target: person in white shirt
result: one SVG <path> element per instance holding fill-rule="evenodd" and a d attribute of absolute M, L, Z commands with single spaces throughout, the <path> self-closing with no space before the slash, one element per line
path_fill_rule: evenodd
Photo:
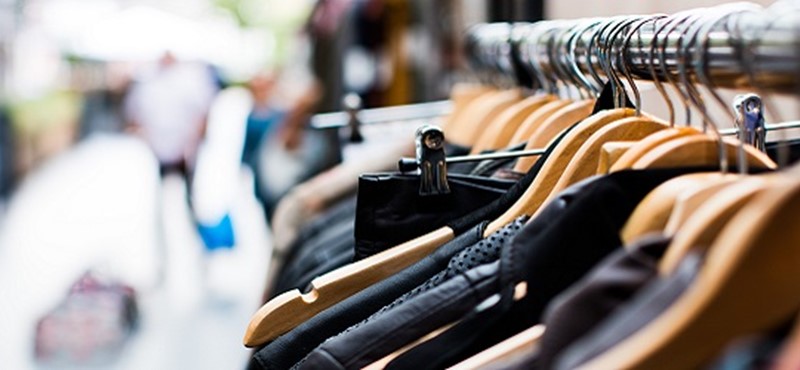
<path fill-rule="evenodd" d="M 129 131 L 139 135 L 150 147 L 161 165 L 162 174 L 174 171 L 187 175 L 191 168 L 199 145 L 205 133 L 206 120 L 209 108 L 219 88 L 207 65 L 178 62 L 172 54 L 167 52 L 160 60 L 156 69 L 145 74 L 135 81 L 125 99 L 124 112 Z"/>

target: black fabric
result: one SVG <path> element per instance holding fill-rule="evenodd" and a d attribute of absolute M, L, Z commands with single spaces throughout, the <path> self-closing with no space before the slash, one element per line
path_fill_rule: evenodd
<path fill-rule="evenodd" d="M 538 369 L 552 369 L 554 358 L 564 349 L 594 328 L 599 323 L 631 298 L 644 286 L 658 276 L 658 262 L 672 239 L 656 233 L 642 238 L 632 245 L 618 250 L 605 259 L 582 279 L 554 299 L 545 312 L 543 322 L 547 328 L 539 343 L 539 351 L 527 361 L 510 368 L 527 369 L 534 368 L 533 357 L 538 357 Z"/>
<path fill-rule="evenodd" d="M 301 228 L 296 239 L 292 242 L 287 250 L 279 272 L 271 284 L 268 296 L 273 297 L 287 290 L 295 288 L 301 288 L 315 277 L 342 266 L 353 260 L 353 251 L 346 251 L 334 255 L 329 252 L 333 250 L 342 251 L 343 244 L 350 244 L 349 248 L 353 249 L 355 241 L 352 236 L 353 232 L 349 231 L 350 235 L 333 237 L 320 235 L 327 235 L 332 232 L 341 231 L 345 224 L 355 225 L 357 202 L 357 195 L 353 194 L 339 201 L 323 213 L 317 216 Z M 464 186 L 470 186 L 470 182 L 475 182 L 476 186 L 487 191 L 495 188 L 500 193 L 512 186 L 513 182 L 500 180 L 484 179 L 470 176 L 465 180 L 459 177 L 460 182 L 456 184 L 459 190 Z M 445 142 L 445 151 L 450 155 L 462 155 L 469 153 L 469 148 Z M 314 253 L 320 245 L 326 245 L 327 252 L 318 253 L 318 257 L 323 257 L 323 262 L 316 257 L 309 261 L 305 259 L 309 253 Z M 408 227 L 419 227 L 428 226 L 427 219 L 418 219 L 419 223 Z M 394 213 L 401 218 L 409 216 L 402 213 L 403 209 L 396 209 Z M 459 201 L 469 201 L 472 193 L 468 192 Z M 382 242 L 379 237 L 378 243 L 400 243 L 393 240 L 389 242 Z M 415 209 L 404 209 L 413 216 Z M 420 234 L 416 234 L 401 241 L 406 241 Z M 482 201 L 472 198 L 477 204 Z M 392 236 L 391 232 L 383 235 Z M 442 209 L 448 210 L 445 204 Z M 329 245 L 334 243 L 337 248 Z M 402 197 L 403 192 L 397 194 Z"/>
<path fill-rule="evenodd" d="M 411 291 L 405 294 L 365 320 L 328 340 L 310 354 L 308 358 L 316 358 L 315 352 L 327 352 L 348 368 L 363 366 L 379 359 L 416 339 L 422 334 L 429 332 L 445 324 L 437 319 L 441 317 L 452 317 L 465 314 L 478 302 L 486 298 L 482 293 L 485 289 L 472 289 L 468 286 L 458 285 L 462 293 L 471 292 L 472 294 L 453 295 L 444 285 L 457 278 L 469 273 L 473 268 L 496 261 L 504 244 L 510 242 L 514 235 L 523 227 L 528 218 L 523 216 L 478 243 L 463 250 L 452 258 L 445 269 Z M 440 285 L 443 292 L 427 294 L 428 291 L 437 290 Z M 468 275 L 466 282 L 479 283 Z M 414 314 L 415 312 L 424 312 L 424 319 Z M 416 298 L 422 295 L 428 296 L 421 301 Z M 496 267 L 492 272 L 496 275 Z M 312 364 L 320 363 L 315 360 Z"/>
<path fill-rule="evenodd" d="M 702 266 L 703 254 L 696 251 L 690 251 L 683 259 L 674 273 L 666 277 L 655 280 L 642 289 L 631 302 L 621 307 L 610 317 L 601 323 L 592 331 L 564 350 L 555 362 L 554 369 L 574 369 L 615 346 L 655 319 L 670 307 L 689 287 Z"/>
<path fill-rule="evenodd" d="M 420 294 L 437 287 L 448 280 L 475 267 L 496 261 L 499 257 L 504 244 L 509 242 L 520 231 L 529 217 L 522 216 L 493 234 L 477 243 L 462 250 L 451 258 L 446 268 L 412 290 L 397 299 L 374 314 L 364 321 L 348 329 L 345 333 L 378 317 L 385 312 Z"/>
<path fill-rule="evenodd" d="M 460 145 L 445 141 L 444 146 L 444 151 L 447 156 L 458 156 L 467 155 L 471 151 L 470 147 Z M 453 172 L 452 170 L 448 172 Z M 465 171 L 461 173 L 466 173 Z"/>
<path fill-rule="evenodd" d="M 527 294 L 520 301 L 504 303 L 505 309 L 488 310 L 463 321 L 446 332 L 396 358 L 393 362 L 400 364 L 391 368 L 405 368 L 415 363 L 423 363 L 422 368 L 441 368 L 450 366 L 540 322 L 543 311 L 553 298 L 577 281 L 599 262 L 622 245 L 618 233 L 634 208 L 649 191 L 670 178 L 703 169 L 665 169 L 617 172 L 606 176 L 590 178 L 568 188 L 555 199 L 515 237 L 509 248 L 504 249 L 501 256 L 500 286 L 509 291 L 520 281 L 528 281 Z M 448 348 L 448 356 L 441 353 L 441 348 Z M 511 299 L 507 293 L 505 299 Z"/>
<path fill-rule="evenodd" d="M 321 234 L 335 227 L 334 225 L 353 222 L 356 208 L 356 197 L 354 195 L 342 199 L 332 206 L 326 211 L 315 217 L 300 229 L 297 236 L 284 253 L 283 261 L 265 296 L 271 298 L 279 294 L 284 292 L 287 287 L 294 285 L 288 280 L 287 275 L 292 268 L 297 264 L 298 255 L 304 250 L 304 246 L 311 243 L 312 239 L 319 238 Z M 295 277 L 301 275 L 296 272 L 291 272 Z"/>
<path fill-rule="evenodd" d="M 346 264 L 352 259 L 352 249 L 354 244 L 353 231 L 353 223 L 348 219 L 343 219 L 333 223 L 326 229 L 302 245 L 296 253 L 295 258 L 287 262 L 281 274 L 276 278 L 274 293 L 279 294 L 292 289 L 303 289 L 309 283 L 308 277 L 311 272 L 321 272 L 320 266 L 327 265 L 335 258 L 344 254 L 349 254 L 350 258 L 342 263 Z"/>
<path fill-rule="evenodd" d="M 290 368 L 326 339 L 339 333 L 367 317 L 445 268 L 453 256 L 463 249 L 480 241 L 486 225 L 485 221 L 440 247 L 420 261 L 396 274 L 363 290 L 325 310 L 258 350 L 251 361 L 250 369 L 268 369 L 273 370 Z"/>
<path fill-rule="evenodd" d="M 300 228 L 297 238 L 293 241 L 292 245 L 301 245 L 305 243 L 310 239 L 329 228 L 331 224 L 340 222 L 347 219 L 353 219 L 356 211 L 356 194 L 353 194 L 338 201 L 322 213 L 314 217 Z M 288 259 L 294 258 L 289 253 L 286 257 Z M 290 247 L 289 251 L 295 249 Z"/>
<path fill-rule="evenodd" d="M 418 194 L 418 177 L 412 175 L 384 174 L 380 175 L 366 175 L 361 177 L 357 201 L 348 201 L 336 207 L 311 223 L 291 249 L 271 291 L 276 295 L 294 288 L 302 289 L 316 277 L 346 265 L 356 259 L 364 258 L 441 227 L 448 221 L 457 218 L 497 199 L 516 183 L 512 181 L 457 174 L 449 176 L 452 193 L 444 196 L 420 198 Z M 354 238 L 360 228 L 367 236 L 359 242 Z"/>
<path fill-rule="evenodd" d="M 339 333 L 367 317 L 445 268 L 448 261 L 455 253 L 480 240 L 487 220 L 492 220 L 509 208 L 524 192 L 532 182 L 544 162 L 552 152 L 555 146 L 571 128 L 559 135 L 523 178 L 496 201 L 459 219 L 448 224 L 459 237 L 439 248 L 432 254 L 408 268 L 354 295 L 313 317 L 294 329 L 259 349 L 251 362 L 253 369 L 285 369 L 295 364 L 326 339 Z"/>
<path fill-rule="evenodd" d="M 303 361 L 294 368 L 304 370 L 339 368 L 348 369 L 360 369 L 385 356 L 431 331 L 450 323 L 453 317 L 459 317 L 469 312 L 470 307 L 475 306 L 497 289 L 495 285 L 499 264 L 496 262 L 474 268 L 449 280 L 437 288 L 418 295 L 390 312 L 391 319 L 381 320 L 360 327 L 349 333 L 353 340 L 347 339 L 330 341 L 315 350 Z"/>
<path fill-rule="evenodd" d="M 451 193 L 432 196 L 419 196 L 419 176 L 414 174 L 364 174 L 359 177 L 358 195 L 355 228 L 355 260 L 363 259 L 404 242 L 442 227 L 449 221 L 456 219 L 496 200 L 516 183 L 515 181 L 465 175 L 453 174 L 447 175 Z"/>

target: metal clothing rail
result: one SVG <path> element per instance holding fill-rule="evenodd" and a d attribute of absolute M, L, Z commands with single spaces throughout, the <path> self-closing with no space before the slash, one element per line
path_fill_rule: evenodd
<path fill-rule="evenodd" d="M 800 128 L 800 121 L 791 121 L 783 123 L 775 124 L 766 124 L 764 127 L 767 132 L 780 130 L 787 129 L 795 129 Z M 720 129 L 719 131 L 720 135 L 725 136 L 735 136 L 738 132 L 738 128 L 728 128 L 726 129 Z"/>
<path fill-rule="evenodd" d="M 476 69 L 514 77 L 519 81 L 520 68 L 542 84 L 559 82 L 597 84 L 597 77 L 612 73 L 621 81 L 626 73 L 637 79 L 651 80 L 669 77 L 678 82 L 704 83 L 705 78 L 716 87 L 741 88 L 746 87 L 767 89 L 774 92 L 797 93 L 800 86 L 800 7 L 779 3 L 769 8 L 761 8 L 753 4 L 739 4 L 692 10 L 670 16 L 632 16 L 506 24 L 493 23 L 474 26 L 468 34 L 468 55 Z M 533 86 L 545 89 L 549 86 Z"/>
<path fill-rule="evenodd" d="M 396 121 L 405 121 L 440 117 L 449 114 L 452 108 L 452 102 L 448 100 L 431 102 L 360 110 L 356 113 L 360 124 L 367 124 L 382 123 Z M 316 114 L 311 117 L 311 127 L 317 129 L 329 129 L 347 127 L 350 117 L 347 111 Z"/>

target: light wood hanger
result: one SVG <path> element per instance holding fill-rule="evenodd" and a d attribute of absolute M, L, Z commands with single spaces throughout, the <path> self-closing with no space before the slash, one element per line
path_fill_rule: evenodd
<path fill-rule="evenodd" d="M 770 185 L 769 189 L 758 194 L 726 224 L 710 248 L 702 268 L 689 289 L 680 296 L 665 312 L 619 344 L 584 365 L 581 369 L 682 369 L 699 367 L 722 349 L 732 338 L 769 329 L 793 317 L 800 308 L 800 295 L 796 292 L 800 281 L 796 270 L 800 263 L 800 228 L 796 227 L 796 221 L 800 215 L 800 185 L 796 180 L 784 180 Z"/>
<path fill-rule="evenodd" d="M 529 353 L 536 351 L 540 339 L 544 333 L 545 329 L 544 325 L 539 324 L 534 326 L 507 339 L 449 368 L 451 370 L 461 370 L 484 369 L 492 368 L 501 360 L 506 360 Z"/>
<path fill-rule="evenodd" d="M 463 146 L 473 146 L 482 132 L 490 122 L 494 118 L 507 108 L 522 99 L 521 91 L 518 87 L 513 89 L 498 91 L 484 95 L 476 99 L 465 108 L 462 115 L 456 120 L 451 121 L 448 127 L 448 141 Z"/>
<path fill-rule="evenodd" d="M 654 148 L 664 143 L 680 137 L 697 134 L 701 134 L 701 132 L 691 127 L 678 127 L 676 128 L 671 128 L 654 133 L 639 141 L 631 148 L 624 153 L 611 167 L 608 172 L 616 172 L 625 169 L 630 169 L 636 161 Z"/>
<path fill-rule="evenodd" d="M 668 124 L 646 116 L 635 116 L 635 109 L 625 108 L 627 109 L 612 110 L 618 112 L 619 116 L 590 136 L 581 146 L 572 158 L 548 196 L 548 200 L 554 198 L 557 194 L 571 185 L 589 177 L 596 173 L 598 166 L 601 146 L 606 142 L 624 140 L 638 140 L 644 138 L 653 133 L 668 128 Z"/>
<path fill-rule="evenodd" d="M 544 147 L 548 143 L 562 131 L 574 124 L 589 117 L 592 112 L 594 104 L 594 100 L 588 99 L 574 102 L 567 105 L 559 109 L 542 122 L 531 137 L 527 139 L 526 150 Z M 531 168 L 539 157 L 525 157 L 518 159 L 513 171 L 522 172 L 526 172 Z"/>
<path fill-rule="evenodd" d="M 533 215 L 543 203 L 560 177 L 563 170 L 582 145 L 590 136 L 622 115 L 629 114 L 629 108 L 619 108 L 599 112 L 584 120 L 563 137 L 544 163 L 537 176 L 519 199 L 503 214 L 489 224 L 484 234 L 486 237 L 522 215 Z M 565 119 L 576 118 L 572 116 Z"/>
<path fill-rule="evenodd" d="M 510 145 L 514 145 L 528 142 L 537 128 L 549 117 L 553 115 L 554 113 L 572 102 L 571 100 L 559 99 L 548 103 L 538 109 L 525 119 L 514 133 L 508 144 Z"/>
<path fill-rule="evenodd" d="M 767 176 L 753 176 L 745 178 L 741 178 L 733 184 L 722 184 L 723 189 L 698 207 L 691 215 L 680 231 L 674 234 L 674 238 L 658 266 L 662 274 L 668 274 L 674 271 L 684 256 L 693 249 L 708 248 L 729 220 L 753 198 L 761 192 L 767 190 L 770 183 Z"/>
<path fill-rule="evenodd" d="M 526 119 L 538 109 L 550 102 L 554 101 L 557 97 L 549 95 L 536 95 L 528 97 L 510 106 L 490 122 L 473 147 L 470 154 L 479 154 L 486 150 L 495 150 L 508 146 L 515 132 Z"/>
<path fill-rule="evenodd" d="M 287 332 L 324 310 L 354 294 L 396 273 L 427 256 L 438 247 L 454 238 L 454 231 L 448 227 L 444 227 L 382 252 L 327 273 L 312 280 L 309 292 L 303 293 L 296 289 L 285 292 L 267 302 L 251 318 L 243 341 L 246 347 L 260 346 Z"/>
<path fill-rule="evenodd" d="M 694 207 L 713 195 L 713 190 L 721 190 L 731 180 L 722 178 L 719 173 L 687 174 L 666 182 L 652 191 L 634 211 L 620 234 L 625 242 L 630 243 L 648 232 L 672 232 L 680 225 L 686 222 L 685 218 L 692 213 Z M 686 166 L 702 166 L 713 167 L 719 165 L 719 144 L 712 138 L 706 135 L 698 135 L 690 133 L 662 143 L 640 157 L 633 165 L 634 169 L 653 168 L 662 168 Z M 777 167 L 769 157 L 746 144 L 744 148 L 748 162 L 752 166 L 773 169 Z M 687 204 L 686 209 L 675 215 L 676 203 L 682 194 L 692 189 L 695 193 L 691 204 Z M 724 139 L 729 163 L 737 163 L 737 145 L 734 140 Z M 669 218 L 673 218 L 674 226 L 668 227 Z M 702 191 L 705 186 L 708 190 Z"/>
<path fill-rule="evenodd" d="M 712 137 L 705 135 L 690 135 L 666 142 L 656 147 L 637 160 L 633 165 L 633 169 L 660 168 L 698 166 L 719 166 L 719 143 Z M 749 145 L 745 145 L 744 148 L 746 157 L 750 166 L 773 169 L 778 167 L 768 156 Z M 723 137 L 722 141 L 726 148 L 729 163 L 736 163 L 738 146 L 735 140 Z"/>
<path fill-rule="evenodd" d="M 611 141 L 603 144 L 600 151 L 600 155 L 598 160 L 597 175 L 603 175 L 608 174 L 611 167 L 629 150 L 636 145 L 637 141 Z"/>
<path fill-rule="evenodd" d="M 675 235 L 687 222 L 694 212 L 718 193 L 742 178 L 742 176 L 737 174 L 732 174 L 712 173 L 707 175 L 703 184 L 695 188 L 689 189 L 678 196 L 675 201 L 675 205 L 666 225 L 664 227 L 664 234 L 669 235 Z"/>
<path fill-rule="evenodd" d="M 446 116 L 442 123 L 442 129 L 446 132 L 453 131 L 457 128 L 455 122 L 460 122 L 467 107 L 479 99 L 497 91 L 497 89 L 487 85 L 477 84 L 457 84 L 451 89 L 450 98 L 453 102 L 453 108 L 450 114 Z"/>
<path fill-rule="evenodd" d="M 678 198 L 686 192 L 702 187 L 709 182 L 709 176 L 719 177 L 721 173 L 715 172 L 713 173 L 695 173 L 678 176 L 663 183 L 652 190 L 636 207 L 621 230 L 621 238 L 625 245 L 629 245 L 644 235 L 656 232 L 663 232 L 672 214 Z"/>

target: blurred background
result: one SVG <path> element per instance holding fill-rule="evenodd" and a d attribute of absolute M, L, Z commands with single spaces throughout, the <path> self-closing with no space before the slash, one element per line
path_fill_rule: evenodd
<path fill-rule="evenodd" d="M 477 22 L 514 21 L 666 12 L 721 3 L 725 1 L 663 1 L 377 0 L 0 0 L 0 319 L 0 367 L 10 369 L 59 368 L 158 369 L 243 369 L 250 352 L 240 343 L 249 318 L 260 305 L 272 249 L 269 221 L 276 204 L 293 186 L 341 162 L 347 156 L 346 141 L 337 130 L 308 130 L 309 119 L 316 113 L 341 111 L 347 95 L 364 109 L 447 99 L 452 86 L 467 74 L 460 49 L 465 28 Z"/>

